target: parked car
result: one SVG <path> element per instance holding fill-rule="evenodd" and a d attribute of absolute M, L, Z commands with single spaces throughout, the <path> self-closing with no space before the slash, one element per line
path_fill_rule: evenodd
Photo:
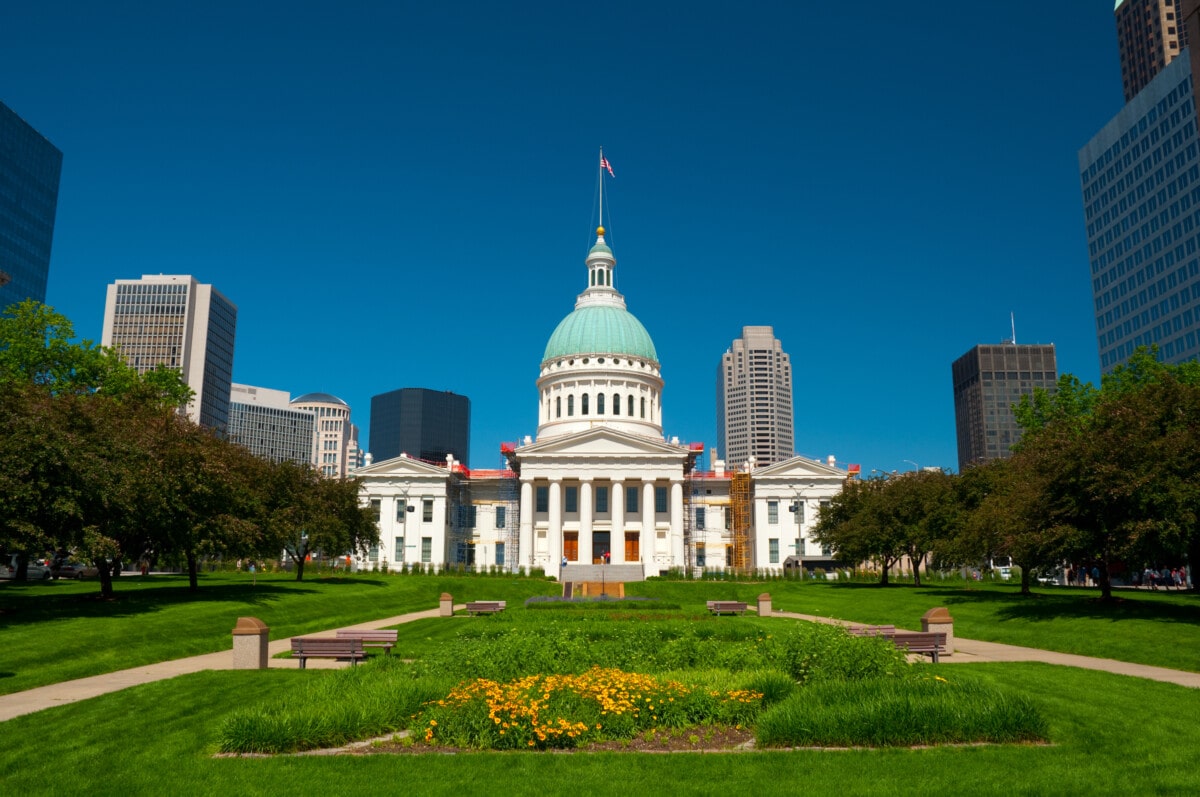
<path fill-rule="evenodd" d="M 85 578 L 91 578 L 98 575 L 98 569 L 94 566 L 75 561 L 62 562 L 51 568 L 54 578 L 80 579 Z"/>
<path fill-rule="evenodd" d="M 26 577 L 29 581 L 50 579 L 52 575 L 50 567 L 44 561 L 37 559 L 29 559 L 27 566 L 27 573 Z M 15 578 L 17 572 L 19 556 L 13 553 L 8 563 L 0 565 L 0 578 L 11 579 Z"/>

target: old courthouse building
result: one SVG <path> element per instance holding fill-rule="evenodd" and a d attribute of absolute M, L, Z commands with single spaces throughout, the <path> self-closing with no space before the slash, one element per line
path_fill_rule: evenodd
<path fill-rule="evenodd" d="M 607 575 L 613 580 L 636 580 L 672 569 L 737 568 L 780 569 L 785 566 L 828 567 L 831 558 L 808 538 L 821 504 L 839 492 L 848 473 L 834 464 L 796 457 L 761 468 L 727 471 L 713 453 L 713 470 L 701 472 L 694 467 L 703 447 L 665 439 L 662 426 L 665 386 L 659 355 L 650 336 L 615 287 L 615 257 L 600 228 L 586 259 L 584 287 L 573 308 L 551 333 L 540 363 L 530 410 L 536 410 L 537 434 L 503 448 L 507 470 L 468 469 L 451 456 L 440 462 L 423 461 L 407 454 L 366 465 L 353 474 L 363 480 L 363 499 L 379 513 L 380 544 L 357 562 L 357 567 L 397 569 L 418 564 L 439 568 L 466 565 L 521 571 L 540 569 L 563 579 L 588 579 L 587 569 L 608 559 Z"/>

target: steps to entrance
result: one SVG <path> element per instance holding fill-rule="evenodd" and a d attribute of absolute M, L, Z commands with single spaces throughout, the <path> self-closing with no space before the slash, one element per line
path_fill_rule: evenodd
<path fill-rule="evenodd" d="M 614 583 L 640 581 L 644 581 L 644 573 L 641 564 L 621 564 L 599 565 L 569 564 L 563 570 L 559 580 L 574 582 L 603 582 Z"/>

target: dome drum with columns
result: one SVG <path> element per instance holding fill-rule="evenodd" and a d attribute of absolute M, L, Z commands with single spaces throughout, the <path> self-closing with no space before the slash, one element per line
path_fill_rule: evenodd
<path fill-rule="evenodd" d="M 496 567 L 514 572 L 538 569 L 572 582 L 637 580 L 674 569 L 722 569 L 734 566 L 782 570 L 785 558 L 823 569 L 833 564 L 830 555 L 807 539 L 821 502 L 838 493 L 848 473 L 832 465 L 800 457 L 767 467 L 745 501 L 751 528 L 732 530 L 732 475 L 716 460 L 712 471 L 695 472 L 696 459 L 703 449 L 663 438 L 663 375 L 654 342 L 615 287 L 615 258 L 601 226 L 586 259 L 587 281 L 572 310 L 555 328 L 542 355 L 537 382 L 537 434 L 520 445 L 505 445 L 506 471 L 471 471 L 458 462 L 423 463 L 404 456 L 360 469 L 364 500 L 380 510 L 381 550 L 394 552 L 386 567 L 466 565 Z M 360 558 L 360 567 L 380 566 L 377 559 Z"/>

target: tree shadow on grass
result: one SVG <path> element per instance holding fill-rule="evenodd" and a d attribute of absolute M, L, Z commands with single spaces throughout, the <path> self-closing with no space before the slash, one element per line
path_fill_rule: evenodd
<path fill-rule="evenodd" d="M 0 628 L 65 619 L 134 617 L 159 611 L 169 606 L 183 604 L 228 603 L 251 608 L 269 606 L 287 598 L 319 592 L 318 587 L 341 584 L 384 586 L 386 582 L 376 579 L 323 578 L 316 582 L 241 582 L 206 584 L 201 579 L 199 591 L 192 592 L 187 589 L 186 578 L 148 576 L 145 581 L 135 575 L 127 579 L 139 578 L 135 588 L 122 589 L 122 577 L 114 581 L 114 596 L 111 600 L 102 599 L 98 592 L 54 594 L 45 590 L 5 590 L 0 608 Z M 161 583 L 152 583 L 159 578 Z"/>
<path fill-rule="evenodd" d="M 989 605 L 997 620 L 1020 620 L 1028 622 L 1040 622 L 1067 618 L 1116 621 L 1132 619 L 1200 625 L 1200 597 L 1192 593 L 1167 593 L 1177 598 L 1176 602 L 1131 590 L 1116 591 L 1112 601 L 1102 601 L 1097 591 L 1090 589 L 1053 588 L 1049 591 L 1036 591 L 1028 596 L 1022 596 L 1016 587 L 973 589 L 966 587 L 916 586 L 909 584 L 888 585 L 848 583 L 832 586 L 839 590 L 919 590 L 922 595 L 935 599 L 936 604 L 949 608 L 956 605 Z"/>

